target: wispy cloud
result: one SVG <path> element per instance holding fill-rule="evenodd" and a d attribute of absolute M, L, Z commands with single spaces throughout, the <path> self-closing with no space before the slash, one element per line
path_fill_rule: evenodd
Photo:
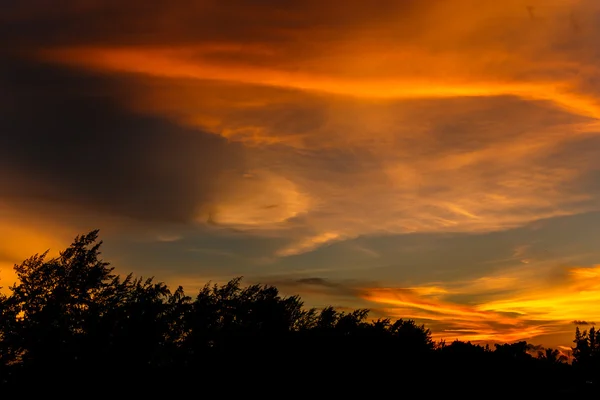
<path fill-rule="evenodd" d="M 290 246 L 282 249 L 277 252 L 277 255 L 284 256 L 294 255 L 306 252 L 314 249 L 327 243 L 330 243 L 337 240 L 339 240 L 343 237 L 339 234 L 334 232 L 325 232 L 309 238 L 304 239 L 297 243 L 294 243 Z"/>
<path fill-rule="evenodd" d="M 103 23 L 90 24 L 90 31 L 71 36 L 37 37 L 34 33 L 21 39 L 29 44 L 29 58 L 118 79 L 119 83 L 108 89 L 116 103 L 132 112 L 160 116 L 184 126 L 217 135 L 244 146 L 244 161 L 232 156 L 211 178 L 211 185 L 196 204 L 183 208 L 164 200 L 161 207 L 186 210 L 184 217 L 199 224 L 209 222 L 262 235 L 277 231 L 290 241 L 276 253 L 282 257 L 313 251 L 326 243 L 374 234 L 422 232 L 486 232 L 512 228 L 545 218 L 568 215 L 597 209 L 596 194 L 587 191 L 585 172 L 595 169 L 595 158 L 566 150 L 570 144 L 597 138 L 600 101 L 596 94 L 597 56 L 594 37 L 600 35 L 594 20 L 600 10 L 595 1 L 511 1 L 483 5 L 471 0 L 453 0 L 448 2 L 387 4 L 373 9 L 354 2 L 341 8 L 309 2 L 302 7 L 295 3 L 284 13 L 262 3 L 251 10 L 243 5 L 224 16 L 215 4 L 202 2 L 202 12 L 190 5 L 189 12 L 198 18 L 190 30 L 186 17 L 167 3 L 140 16 L 160 34 L 156 37 L 143 34 L 137 26 L 128 26 L 127 39 L 107 31 Z M 105 8 L 116 20 L 127 19 L 129 10 L 112 3 L 70 10 L 86 21 Z M 44 14 L 29 14 L 16 6 L 17 25 L 39 20 Z M 227 33 L 209 29 L 208 19 L 235 22 Z M 192 186 L 210 179 L 179 171 Z M 71 19 L 69 10 L 55 13 L 56 21 Z M 174 26 L 165 15 L 180 16 L 183 25 Z M 259 25 L 247 15 L 261 16 Z M 578 29 L 573 29 L 572 17 L 576 16 Z M 181 195 L 195 201 L 183 188 Z M 528 6 L 536 8 L 532 20 Z"/>
<path fill-rule="evenodd" d="M 159 234 L 156 238 L 157 241 L 162 242 L 175 242 L 182 239 L 182 236 L 174 234 L 168 235 L 170 234 Z"/>

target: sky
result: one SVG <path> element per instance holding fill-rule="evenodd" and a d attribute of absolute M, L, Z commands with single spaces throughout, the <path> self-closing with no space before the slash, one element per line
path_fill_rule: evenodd
<path fill-rule="evenodd" d="M 525 340 L 542 346 L 571 347 L 576 324 L 585 329 L 600 320 L 600 51 L 600 3 L 595 0 L 354 0 L 194 0 L 4 0 L 0 20 L 0 280 L 5 289 L 13 283 L 12 265 L 50 248 L 52 255 L 67 246 L 75 236 L 100 228 L 104 258 L 120 272 L 155 278 L 193 293 L 209 281 L 221 283 L 242 275 L 245 283 L 275 284 L 285 295 L 300 294 L 308 307 L 369 308 L 373 318 L 411 318 L 431 329 L 435 340 L 484 342 Z"/>

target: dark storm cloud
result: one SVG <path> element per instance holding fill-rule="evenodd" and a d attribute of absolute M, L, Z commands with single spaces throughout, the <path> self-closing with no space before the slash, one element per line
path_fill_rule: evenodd
<path fill-rule="evenodd" d="M 296 280 L 295 282 L 299 284 L 315 285 L 319 286 L 317 285 L 328 287 L 339 287 L 339 285 L 332 282 L 326 279 L 315 277 L 311 277 L 307 278 L 304 278 Z"/>
<path fill-rule="evenodd" d="M 595 325 L 595 322 L 580 320 L 575 320 L 571 322 L 575 325 L 584 326 L 591 325 Z"/>
<path fill-rule="evenodd" d="M 243 163 L 242 148 L 218 136 L 179 126 L 162 118 L 131 114 L 117 107 L 115 98 L 126 83 L 117 80 L 13 60 L 4 59 L 0 71 L 0 105 L 0 198 L 16 201 L 27 199 L 49 200 L 135 218 L 174 221 L 185 221 L 190 219 L 199 206 L 210 201 L 215 183 L 226 169 L 234 169 Z"/>
<path fill-rule="evenodd" d="M 392 15 L 396 18 L 411 18 L 410 11 L 420 3 L 414 0 L 400 2 L 388 0 L 378 0 L 371 2 L 325 2 L 314 0 L 261 0 L 257 1 L 231 0 L 225 2 L 210 0 L 143 1 L 99 0 L 40 0 L 18 1 L 3 1 L 0 16 L 0 42 L 19 46 L 97 44 L 178 44 L 195 43 L 199 40 L 216 41 L 234 41 L 238 43 L 266 42 L 273 43 L 290 43 L 298 41 L 298 32 L 312 30 L 331 35 L 343 28 L 352 28 L 363 24 L 367 21 Z"/>
<path fill-rule="evenodd" d="M 358 298 L 361 292 L 359 287 L 365 284 L 364 282 L 361 284 L 357 282 L 341 282 L 319 277 L 289 278 L 281 277 L 283 278 L 266 280 L 264 283 L 270 284 L 289 292 L 304 294 L 319 294 L 337 296 Z"/>

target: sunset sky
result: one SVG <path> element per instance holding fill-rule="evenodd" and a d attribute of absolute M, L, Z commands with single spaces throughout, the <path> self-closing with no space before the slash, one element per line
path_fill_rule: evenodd
<path fill-rule="evenodd" d="M 600 319 L 600 2 L 596 0 L 252 0 L 4 0 L 0 14 L 0 285 L 13 284 L 12 265 L 37 252 L 62 250 L 76 235 L 100 228 L 104 258 L 123 273 L 130 272 L 185 287 L 191 294 L 208 281 L 220 283 L 241 275 L 246 283 L 275 284 L 285 294 L 300 294 L 308 307 L 371 308 L 373 317 L 412 318 L 432 329 L 435 340 L 524 341 L 545 346 L 572 346 L 576 322 L 586 329 Z"/>

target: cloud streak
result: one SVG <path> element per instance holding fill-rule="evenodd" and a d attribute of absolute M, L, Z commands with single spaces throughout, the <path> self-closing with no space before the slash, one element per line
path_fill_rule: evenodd
<path fill-rule="evenodd" d="M 437 337 L 449 339 L 469 340 L 477 342 L 494 341 L 536 340 L 541 335 L 563 334 L 564 345 L 568 344 L 573 333 L 570 327 L 573 323 L 583 325 L 594 324 L 586 321 L 596 320 L 599 316 L 594 307 L 600 293 L 598 286 L 592 278 L 598 275 L 600 268 L 597 266 L 564 268 L 561 280 L 545 281 L 539 279 L 545 275 L 538 270 L 519 271 L 482 277 L 467 282 L 446 282 L 438 286 L 423 285 L 412 288 L 379 288 L 365 289 L 362 293 L 362 298 L 379 305 L 392 315 L 399 317 L 408 317 L 428 321 Z M 452 297 L 471 296 L 471 301 L 467 304 L 453 302 Z M 579 320 L 573 321 L 574 315 Z"/>

